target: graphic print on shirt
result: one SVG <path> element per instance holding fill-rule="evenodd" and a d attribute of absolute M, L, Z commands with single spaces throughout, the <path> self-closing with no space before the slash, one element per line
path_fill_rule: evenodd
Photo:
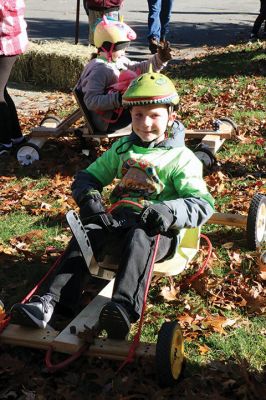
<path fill-rule="evenodd" d="M 130 158 L 124 162 L 122 168 L 122 177 L 120 181 L 113 191 L 112 196 L 115 196 L 117 198 L 129 197 L 144 198 L 154 198 L 162 192 L 165 186 L 158 176 L 155 166 L 150 162 L 146 160 Z"/>

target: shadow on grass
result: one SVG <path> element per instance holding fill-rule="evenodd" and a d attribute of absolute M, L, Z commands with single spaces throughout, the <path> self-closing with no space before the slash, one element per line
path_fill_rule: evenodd
<path fill-rule="evenodd" d="M 228 160 L 221 166 L 221 170 L 230 177 L 239 178 L 248 176 L 250 175 L 258 179 L 262 178 L 266 178 L 266 160 L 264 157 L 262 158 L 257 157 L 254 163 L 252 164 L 244 164 L 244 162 L 240 163 L 241 162 L 229 161 Z"/>
<path fill-rule="evenodd" d="M 159 386 L 156 380 L 155 359 L 143 358 L 135 359 L 133 363 L 129 364 L 117 374 L 121 361 L 82 357 L 75 361 L 69 366 L 52 374 L 46 371 L 43 351 L 8 346 L 4 344 L 1 348 L 1 357 L 8 362 L 9 368 L 0 368 L 0 397 L 12 390 L 13 398 L 24 398 L 25 393 L 34 393 L 36 398 L 55 399 L 93 400 L 150 399 L 166 400 L 179 398 L 183 400 L 260 400 L 264 398 L 266 388 L 265 381 L 265 374 L 261 372 L 251 371 L 247 360 L 214 360 L 205 364 L 188 361 L 182 377 L 174 386 L 164 388 Z M 65 359 L 66 355 L 54 354 L 54 361 L 57 363 Z M 157 366 L 159 371 L 163 369 L 163 365 L 158 362 Z"/>
<path fill-rule="evenodd" d="M 9 310 L 14 303 L 22 301 L 25 297 L 35 286 L 42 278 L 56 261 L 57 256 L 48 256 L 44 261 L 43 257 L 43 253 L 39 254 L 28 254 L 27 256 L 19 255 L 14 256 L 5 254 L 0 254 L 0 279 L 1 285 L 0 298 L 5 306 L 6 310 Z"/>

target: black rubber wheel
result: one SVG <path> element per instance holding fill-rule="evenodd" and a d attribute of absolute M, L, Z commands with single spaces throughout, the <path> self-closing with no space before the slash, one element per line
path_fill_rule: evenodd
<path fill-rule="evenodd" d="M 56 123 L 55 127 L 57 127 L 61 122 L 60 118 L 54 115 L 50 114 L 49 114 L 43 118 L 40 124 L 40 126 L 42 126 L 46 124 L 44 123 L 48 123 L 55 122 Z"/>
<path fill-rule="evenodd" d="M 160 330 L 158 334 L 158 338 L 156 348 L 156 366 L 157 378 L 159 385 L 163 387 L 172 386 L 177 382 L 183 370 L 184 364 L 184 341 L 181 328 L 177 321 L 163 323 Z"/>
<path fill-rule="evenodd" d="M 219 118 L 219 122 L 220 121 L 227 123 L 232 126 L 235 131 L 237 131 L 238 127 L 236 123 L 231 119 L 227 117 L 221 117 L 223 118 Z"/>
<path fill-rule="evenodd" d="M 217 160 L 215 156 L 211 151 L 208 146 L 207 146 L 203 144 L 200 144 L 195 148 L 194 153 L 199 159 L 202 163 L 207 172 L 210 172 L 217 163 Z"/>
<path fill-rule="evenodd" d="M 247 242 L 249 250 L 255 250 L 260 247 L 263 242 L 266 238 L 266 196 L 262 194 L 255 194 L 252 200 L 250 205 L 248 214 L 246 231 L 247 233 Z"/>

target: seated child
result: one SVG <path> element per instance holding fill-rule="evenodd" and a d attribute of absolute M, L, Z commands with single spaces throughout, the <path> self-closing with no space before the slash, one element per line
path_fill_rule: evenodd
<path fill-rule="evenodd" d="M 87 108 L 91 113 L 92 123 L 96 130 L 103 132 L 113 132 L 128 126 L 131 122 L 130 112 L 126 111 L 122 112 L 122 95 L 121 91 L 109 90 L 118 82 L 121 71 L 129 70 L 138 73 L 143 73 L 148 71 L 151 63 L 154 71 L 159 71 L 167 65 L 167 61 L 171 58 L 171 50 L 168 43 L 164 48 L 158 48 L 158 53 L 156 54 L 147 61 L 137 62 L 130 61 L 125 55 L 125 51 L 131 40 L 136 39 L 136 33 L 126 24 L 122 22 L 113 20 L 104 16 L 102 20 L 96 25 L 94 36 L 95 45 L 98 49 L 98 53 L 93 55 L 92 58 L 85 67 L 76 86 L 77 90 L 82 93 L 84 102 Z"/>
<path fill-rule="evenodd" d="M 159 73 L 149 72 L 141 75 L 133 81 L 123 96 L 123 105 L 129 108 L 132 118 L 132 132 L 130 136 L 121 138 L 114 143 L 110 149 L 84 170 L 77 173 L 72 186 L 72 194 L 80 209 L 80 217 L 86 229 L 96 261 L 101 261 L 107 256 L 112 256 L 118 264 L 118 268 L 111 300 L 104 305 L 99 317 L 99 328 L 106 331 L 110 339 L 124 339 L 129 332 L 130 324 L 138 320 L 142 310 L 145 288 L 155 246 L 155 236 L 161 234 L 155 262 L 173 257 L 178 244 L 180 229 L 198 227 L 207 221 L 213 213 L 213 199 L 208 191 L 202 176 L 202 165 L 198 158 L 178 139 L 183 126 L 176 119 L 175 107 L 179 101 L 179 97 L 173 84 L 169 78 Z M 80 298 L 88 269 L 79 249 L 77 241 L 72 238 L 48 291 L 42 296 L 34 296 L 27 304 L 15 304 L 12 309 L 13 321 L 21 324 L 44 328 L 49 321 L 56 306 L 60 305 L 69 310 L 74 309 Z M 112 183 L 115 179 L 119 179 L 110 195 L 110 203 L 123 199 L 142 205 L 142 209 L 131 204 L 120 204 L 110 215 L 103 204 L 101 195 L 103 188 Z"/>

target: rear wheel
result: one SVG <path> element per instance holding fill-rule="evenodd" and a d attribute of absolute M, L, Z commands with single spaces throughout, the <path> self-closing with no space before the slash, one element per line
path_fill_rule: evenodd
<path fill-rule="evenodd" d="M 251 202 L 248 214 L 247 223 L 247 241 L 249 249 L 254 250 L 259 247 L 260 247 L 263 242 L 266 238 L 266 197 L 262 194 L 255 194 Z"/>
<path fill-rule="evenodd" d="M 40 158 L 40 148 L 36 145 L 33 143 L 29 143 L 28 141 L 28 143 L 18 148 L 16 155 L 16 157 L 19 163 L 24 166 L 32 164 L 34 161 L 38 161 Z"/>
<path fill-rule="evenodd" d="M 175 384 L 180 376 L 184 365 L 184 341 L 181 328 L 177 321 L 171 322 L 164 322 L 158 334 L 158 338 L 156 348 L 156 363 L 157 375 L 158 383 L 162 386 L 171 386 Z"/>
<path fill-rule="evenodd" d="M 60 118 L 56 116 L 51 114 L 52 115 L 48 114 L 47 116 L 43 118 L 40 124 L 41 126 L 45 126 L 53 128 L 56 128 L 61 122 Z"/>
<path fill-rule="evenodd" d="M 227 117 L 221 117 L 223 118 L 219 118 L 219 122 L 220 121 L 232 127 L 236 133 L 238 126 L 237 128 L 237 124 L 231 119 Z"/>

